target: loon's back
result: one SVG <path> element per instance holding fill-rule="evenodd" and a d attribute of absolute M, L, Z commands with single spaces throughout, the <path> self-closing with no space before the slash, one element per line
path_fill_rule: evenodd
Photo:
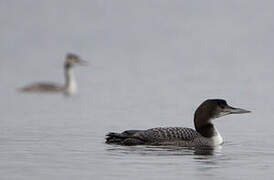
<path fill-rule="evenodd" d="M 198 132 L 193 129 L 189 128 L 175 127 L 169 127 L 165 128 L 154 128 L 146 130 L 128 130 L 121 133 L 110 133 L 106 135 L 106 143 L 112 144 L 127 145 L 167 145 L 188 146 L 193 146 L 194 142 L 194 140 L 201 136 Z"/>

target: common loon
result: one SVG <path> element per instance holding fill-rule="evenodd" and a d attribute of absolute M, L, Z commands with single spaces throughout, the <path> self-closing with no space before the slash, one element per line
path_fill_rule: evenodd
<path fill-rule="evenodd" d="M 225 100 L 221 99 L 208 99 L 201 104 L 197 109 L 194 115 L 194 123 L 196 131 L 190 128 L 177 127 L 155 128 L 144 130 L 128 130 L 121 133 L 115 133 L 111 132 L 106 135 L 106 143 L 110 144 L 127 145 L 169 145 L 189 147 L 210 147 L 217 146 L 223 143 L 223 139 L 216 128 L 215 128 L 211 120 L 230 114 L 236 114 L 249 113 L 250 111 L 244 109 L 236 108 L 229 106 Z"/>
<path fill-rule="evenodd" d="M 65 59 L 64 65 L 65 77 L 65 83 L 64 85 L 52 83 L 35 83 L 24 87 L 20 89 L 21 91 L 26 92 L 60 92 L 65 94 L 66 95 L 71 95 L 77 92 L 77 86 L 74 74 L 73 68 L 75 64 L 86 65 L 87 65 L 87 62 L 83 60 L 77 55 L 70 53 L 68 53 Z"/>

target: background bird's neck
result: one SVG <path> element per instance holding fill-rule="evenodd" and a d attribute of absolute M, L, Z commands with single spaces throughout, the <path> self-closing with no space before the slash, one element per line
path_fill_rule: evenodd
<path fill-rule="evenodd" d="M 65 89 L 66 93 L 71 94 L 76 92 L 77 90 L 77 86 L 75 77 L 74 72 L 72 67 L 66 67 L 65 70 Z"/>

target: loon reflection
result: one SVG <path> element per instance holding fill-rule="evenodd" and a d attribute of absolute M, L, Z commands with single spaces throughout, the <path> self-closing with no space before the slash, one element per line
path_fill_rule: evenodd
<path fill-rule="evenodd" d="M 146 130 L 128 130 L 121 133 L 117 133 L 111 132 L 106 135 L 106 143 L 110 144 L 127 145 L 127 146 L 134 145 L 170 145 L 188 147 L 212 147 L 220 145 L 223 143 L 223 138 L 213 124 L 213 120 L 222 116 L 230 114 L 236 114 L 249 113 L 250 111 L 243 109 L 239 108 L 235 108 L 228 105 L 226 101 L 222 99 L 208 99 L 199 106 L 195 112 L 194 117 L 194 123 L 196 131 L 193 129 L 180 127 L 154 128 Z"/>
<path fill-rule="evenodd" d="M 68 53 L 65 59 L 64 65 L 65 77 L 65 83 L 64 85 L 60 84 L 50 83 L 42 83 L 44 82 L 39 83 L 35 83 L 24 87 L 20 89 L 21 91 L 26 92 L 56 92 L 63 93 L 66 95 L 71 95 L 76 93 L 77 91 L 77 85 L 73 69 L 74 65 L 78 64 L 81 65 L 87 65 L 87 61 L 82 60 L 79 56 L 71 53 Z"/>

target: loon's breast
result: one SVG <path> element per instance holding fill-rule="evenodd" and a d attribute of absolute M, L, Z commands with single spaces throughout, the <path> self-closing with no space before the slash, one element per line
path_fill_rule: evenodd
<path fill-rule="evenodd" d="M 200 135 L 200 136 L 194 139 L 193 144 L 195 146 L 217 146 L 222 144 L 223 143 L 223 139 L 221 135 L 218 132 L 217 134 L 211 137 L 205 137 Z"/>

